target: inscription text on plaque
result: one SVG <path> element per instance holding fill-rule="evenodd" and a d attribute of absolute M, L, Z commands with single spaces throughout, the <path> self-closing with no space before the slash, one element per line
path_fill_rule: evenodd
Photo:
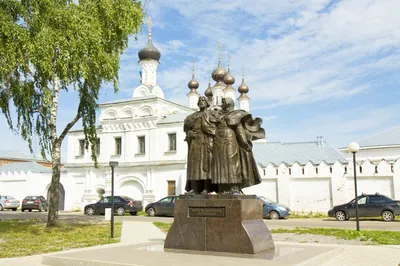
<path fill-rule="evenodd" d="M 189 217 L 225 217 L 225 207 L 189 207 Z"/>

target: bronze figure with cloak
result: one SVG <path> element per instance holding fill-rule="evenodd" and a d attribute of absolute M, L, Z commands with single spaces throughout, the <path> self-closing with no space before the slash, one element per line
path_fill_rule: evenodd
<path fill-rule="evenodd" d="M 188 116 L 184 122 L 184 130 L 186 134 L 186 140 L 188 144 L 187 179 L 185 190 L 190 194 L 206 194 L 212 191 L 219 193 L 240 193 L 242 188 L 252 186 L 261 183 L 261 178 L 252 151 L 252 140 L 265 138 L 265 131 L 261 126 L 262 120 L 259 118 L 253 119 L 251 114 L 243 110 L 234 110 L 234 101 L 230 98 L 223 98 L 222 101 L 221 109 L 207 110 L 209 106 L 206 97 L 199 97 L 198 104 L 200 110 Z"/>
<path fill-rule="evenodd" d="M 211 169 L 210 175 L 212 184 L 218 184 L 218 193 L 239 193 L 242 188 L 252 186 L 261 183 L 261 178 L 258 171 L 257 165 L 252 152 L 252 140 L 265 138 L 265 131 L 261 126 L 262 120 L 258 118 L 253 119 L 250 113 L 243 110 L 234 110 L 234 101 L 230 98 L 222 98 L 222 109 L 212 113 L 211 122 L 216 123 L 216 128 L 213 146 Z"/>
<path fill-rule="evenodd" d="M 198 104 L 200 110 L 186 117 L 184 121 L 184 130 L 186 134 L 185 140 L 188 144 L 187 171 L 187 180 L 185 190 L 190 194 L 206 194 L 212 191 L 211 185 L 210 172 L 213 140 L 215 132 L 216 126 L 210 122 L 210 113 L 207 109 L 209 105 L 205 97 L 199 97 Z"/>

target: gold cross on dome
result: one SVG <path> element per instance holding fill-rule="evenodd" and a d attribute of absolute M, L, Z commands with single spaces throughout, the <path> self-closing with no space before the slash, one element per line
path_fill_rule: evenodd
<path fill-rule="evenodd" d="M 242 77 L 244 77 L 244 69 L 245 69 L 243 64 L 242 67 Z"/>
<path fill-rule="evenodd" d="M 230 68 L 230 61 L 231 57 L 229 53 L 228 55 L 228 68 Z"/>
<path fill-rule="evenodd" d="M 221 46 L 220 41 L 217 42 L 218 54 L 218 58 L 221 59 Z"/>
<path fill-rule="evenodd" d="M 146 21 L 147 25 L 148 23 L 148 28 L 149 34 L 151 34 L 152 28 L 152 24 L 153 26 L 152 22 L 151 17 L 148 17 Z"/>
<path fill-rule="evenodd" d="M 192 63 L 192 71 L 194 75 L 195 65 L 195 61 L 193 58 Z"/>

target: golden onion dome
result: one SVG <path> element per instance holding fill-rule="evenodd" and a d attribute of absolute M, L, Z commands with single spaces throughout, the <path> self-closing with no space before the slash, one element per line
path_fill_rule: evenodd
<path fill-rule="evenodd" d="M 197 89 L 199 87 L 199 83 L 198 82 L 195 78 L 194 74 L 193 72 L 192 78 L 188 83 L 188 88 L 191 89 Z"/>
<path fill-rule="evenodd" d="M 210 97 L 214 96 L 213 95 L 210 83 L 209 81 L 208 87 L 205 91 L 205 96 Z"/>
<path fill-rule="evenodd" d="M 249 89 L 249 88 L 246 84 L 244 80 L 244 75 L 242 78 L 242 82 L 240 86 L 238 88 L 239 93 L 248 93 Z"/>

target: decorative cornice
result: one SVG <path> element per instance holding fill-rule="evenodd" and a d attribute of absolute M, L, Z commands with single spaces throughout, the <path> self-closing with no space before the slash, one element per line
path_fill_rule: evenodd
<path fill-rule="evenodd" d="M 167 166 L 181 165 L 185 165 L 186 164 L 186 160 L 172 160 L 170 161 L 156 161 L 134 162 L 120 162 L 118 168 L 119 168 L 123 169 L 132 167 L 133 168 L 141 168 L 141 167 L 145 168 L 158 167 L 156 168 Z M 80 163 L 66 164 L 64 168 L 66 169 L 71 168 L 82 168 L 93 167 L 93 163 L 92 162 L 90 163 Z M 99 162 L 98 165 L 99 168 L 110 168 L 108 161 L 107 163 Z"/>

